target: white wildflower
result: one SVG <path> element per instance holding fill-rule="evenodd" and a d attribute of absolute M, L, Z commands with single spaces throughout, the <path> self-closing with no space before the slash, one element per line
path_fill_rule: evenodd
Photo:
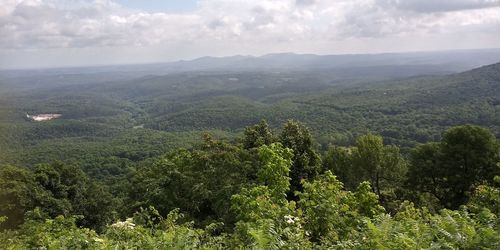
<path fill-rule="evenodd" d="M 104 240 L 100 238 L 95 237 L 95 238 L 92 239 L 96 242 L 97 242 L 101 243 L 105 241 Z"/>
<path fill-rule="evenodd" d="M 132 229 L 136 226 L 133 222 L 133 218 L 128 218 L 124 221 L 118 221 L 111 225 L 111 227 L 122 228 Z"/>
<path fill-rule="evenodd" d="M 298 222 L 298 218 L 295 217 L 291 215 L 285 215 L 284 217 L 286 222 L 289 224 L 294 224 L 297 220 Z"/>

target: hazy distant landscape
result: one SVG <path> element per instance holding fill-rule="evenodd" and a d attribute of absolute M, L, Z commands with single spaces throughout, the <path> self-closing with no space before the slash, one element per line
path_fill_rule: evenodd
<path fill-rule="evenodd" d="M 53 156 L 49 154 L 51 142 L 57 144 L 62 139 L 93 147 L 95 142 L 89 140 L 120 134 L 137 126 L 145 127 L 148 134 L 193 136 L 205 131 L 218 131 L 230 139 L 242 132 L 244 128 L 265 119 L 275 128 L 289 119 L 295 119 L 303 122 L 312 129 L 320 148 L 327 148 L 329 144 L 350 145 L 356 137 L 368 131 L 374 131 L 384 136 L 387 142 L 408 148 L 422 142 L 438 140 L 445 127 L 468 123 L 481 125 L 498 132 L 498 109 L 498 64 L 472 69 L 474 67 L 500 60 L 500 50 L 473 50 L 452 52 L 342 56 L 324 56 L 281 54 L 252 58 L 239 57 L 219 58 L 205 58 L 189 61 L 165 64 L 62 69 L 3 71 L 0 85 L 2 92 L 2 139 L 3 144 L 7 149 L 12 144 L 38 152 L 51 160 L 72 160 L 72 153 Z M 49 123 L 37 124 L 25 119 L 25 114 L 41 114 L 45 113 L 63 114 L 62 118 Z M 37 164 L 39 159 L 31 160 L 25 155 L 10 163 Z M 183 139 L 164 142 L 168 146 L 186 145 Z M 247 67 L 237 66 L 236 60 Z M 9 153 L 10 159 L 16 154 Z M 443 59 L 442 54 L 450 55 Z"/>
<path fill-rule="evenodd" d="M 101 1 L 19 0 L 0 3 L 0 206 L 0 249 L 500 249 L 500 48 L 495 48 L 500 40 L 500 1 L 288 1 L 225 1 L 217 0 L 149 1 L 117 0 Z"/>

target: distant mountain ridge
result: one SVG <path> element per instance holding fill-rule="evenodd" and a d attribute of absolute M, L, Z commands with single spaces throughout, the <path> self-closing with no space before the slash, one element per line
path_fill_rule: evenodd
<path fill-rule="evenodd" d="M 370 68 L 375 69 L 391 67 L 395 68 L 402 67 L 406 69 L 414 66 L 417 70 L 416 74 L 441 74 L 456 73 L 495 63 L 500 62 L 500 47 L 491 49 L 456 50 L 427 52 L 388 53 L 374 54 L 350 54 L 328 55 L 281 53 L 268 54 L 261 56 L 251 56 L 239 55 L 223 57 L 216 57 L 206 56 L 191 60 L 182 60 L 171 62 L 144 64 L 116 65 L 66 68 L 42 69 L 38 71 L 66 74 L 81 73 L 121 72 L 123 73 L 148 75 L 149 74 L 158 75 L 182 72 L 201 71 L 291 71 L 332 70 L 357 69 Z M 3 75 L 11 70 L 0 71 Z"/>
<path fill-rule="evenodd" d="M 169 71 L 231 70 L 319 70 L 370 67 L 395 66 L 415 66 L 432 65 L 441 71 L 458 72 L 498 62 L 500 62 L 500 49 L 485 49 L 481 50 L 465 50 L 430 52 L 395 53 L 373 54 L 359 54 L 325 55 L 285 53 L 269 54 L 257 57 L 253 56 L 207 57 L 200 58 L 188 61 L 180 61 L 168 63 L 153 64 L 151 65 Z"/>

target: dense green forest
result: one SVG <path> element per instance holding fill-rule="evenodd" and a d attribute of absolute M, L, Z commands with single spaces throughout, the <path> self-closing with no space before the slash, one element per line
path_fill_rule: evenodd
<path fill-rule="evenodd" d="M 289 119 L 295 119 L 310 127 L 319 149 L 325 151 L 331 143 L 346 146 L 354 144 L 357 137 L 371 131 L 382 135 L 388 144 L 397 144 L 405 155 L 419 143 L 439 140 L 442 132 L 451 126 L 465 124 L 474 124 L 488 128 L 498 137 L 500 120 L 498 83 L 500 79 L 500 63 L 457 74 L 397 79 L 397 76 L 379 78 L 348 71 L 340 75 L 337 71 L 223 72 L 193 72 L 133 77 L 126 74 L 78 74 L 22 72 L 14 76 L 0 76 L 0 161 L 11 164 L 32 167 L 36 164 L 58 160 L 77 165 L 82 165 L 85 172 L 99 175 L 107 171 L 101 167 L 95 171 L 96 162 L 114 169 L 109 171 L 114 172 L 123 165 L 130 166 L 150 156 L 158 156 L 178 147 L 189 147 L 206 131 L 232 140 L 242 133 L 245 127 L 266 119 L 273 128 L 277 128 Z M 26 119 L 26 114 L 61 113 L 63 118 L 43 123 L 32 122 Z"/>
<path fill-rule="evenodd" d="M 148 76 L 134 72 L 76 72 L 71 70 L 0 72 L 0 241 L 0 249 L 87 249 L 168 249 L 219 248 L 294 249 L 325 248 L 350 249 L 500 249 L 500 155 L 498 139 L 500 135 L 500 63 L 458 73 L 445 75 L 402 77 L 405 73 L 388 67 L 381 73 L 380 68 L 344 70 L 191 71 Z M 61 118 L 40 122 L 32 121 L 26 115 L 61 114 Z M 407 72 L 416 72 L 408 65 Z"/>
<path fill-rule="evenodd" d="M 0 239 L 6 249 L 42 248 L 59 249 L 101 248 L 106 249 L 149 249 L 238 248 L 243 247 L 263 249 L 286 248 L 391 249 L 425 248 L 442 249 L 498 249 L 500 245 L 500 148 L 495 137 L 488 129 L 469 125 L 453 127 L 445 131 L 440 141 L 422 144 L 412 149 L 407 160 L 397 146 L 385 144 L 381 136 L 368 133 L 357 138 L 355 145 L 347 147 L 332 145 L 323 156 L 314 147 L 314 141 L 308 128 L 299 122 L 288 120 L 279 132 L 273 131 L 265 121 L 246 128 L 242 136 L 232 143 L 204 134 L 203 140 L 190 149 L 179 148 L 130 169 L 110 182 L 104 183 L 88 176 L 78 167 L 57 162 L 38 165 L 30 170 L 22 167 L 5 166 L 0 170 L 1 228 Z"/>

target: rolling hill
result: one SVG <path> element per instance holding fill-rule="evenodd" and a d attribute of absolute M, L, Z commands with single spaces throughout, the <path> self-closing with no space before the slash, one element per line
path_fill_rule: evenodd
<path fill-rule="evenodd" d="M 344 72 L 332 70 L 234 71 L 211 71 L 181 72 L 163 75 L 134 76 L 111 73 L 87 73 L 58 75 L 45 72 L 19 75 L 11 73 L 9 78 L 2 78 L 2 90 L 6 91 L 0 100 L 0 125 L 1 151 L 0 162 L 30 165 L 54 159 L 76 162 L 97 157 L 106 165 L 115 170 L 146 158 L 139 153 L 144 147 L 155 148 L 154 155 L 160 155 L 179 145 L 188 146 L 206 131 L 233 139 L 246 127 L 266 118 L 275 129 L 288 119 L 300 120 L 314 131 L 319 147 L 326 148 L 330 143 L 350 145 L 358 135 L 371 131 L 383 135 L 387 143 L 400 145 L 404 152 L 418 143 L 439 140 L 441 132 L 451 126 L 463 124 L 475 124 L 487 127 L 499 135 L 500 65 L 498 63 L 455 74 L 401 78 L 392 74 L 388 76 L 370 75 L 368 70 L 356 73 L 356 67 Z M 59 119 L 39 123 L 27 120 L 25 114 L 58 113 L 64 115 Z M 120 148 L 122 141 L 135 142 L 133 148 Z M 33 84 L 29 84 L 29 80 L 34 78 L 38 80 Z M 94 171 L 98 166 L 87 166 Z"/>

